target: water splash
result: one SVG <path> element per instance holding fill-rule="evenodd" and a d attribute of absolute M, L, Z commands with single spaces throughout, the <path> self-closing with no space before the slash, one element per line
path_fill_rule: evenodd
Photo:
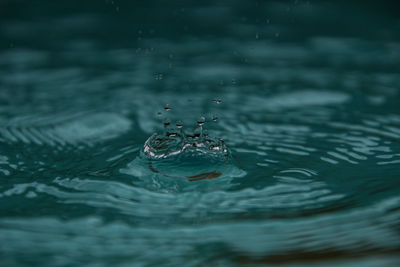
<path fill-rule="evenodd" d="M 163 122 L 164 130 L 162 133 L 155 133 L 148 138 L 143 147 L 142 156 L 148 160 L 148 166 L 150 170 L 168 177 L 185 177 L 190 181 L 195 181 L 220 177 L 223 174 L 220 167 L 230 161 L 230 155 L 223 139 L 211 137 L 204 128 L 207 119 L 201 115 L 197 120 L 197 128 L 192 130 L 184 129 L 183 121 L 178 120 L 172 128 L 170 119 L 166 117 Z"/>

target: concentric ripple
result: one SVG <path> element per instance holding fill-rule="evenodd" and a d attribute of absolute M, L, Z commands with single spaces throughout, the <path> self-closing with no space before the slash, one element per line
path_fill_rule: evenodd
<path fill-rule="evenodd" d="M 86 113 L 81 114 L 58 114 L 50 116 L 42 115 L 17 117 L 9 120 L 0 127 L 0 138 L 9 143 L 21 142 L 28 144 L 59 146 L 85 144 L 91 144 L 100 141 L 116 137 L 130 129 L 131 124 L 130 120 L 118 114 L 112 113 Z"/>

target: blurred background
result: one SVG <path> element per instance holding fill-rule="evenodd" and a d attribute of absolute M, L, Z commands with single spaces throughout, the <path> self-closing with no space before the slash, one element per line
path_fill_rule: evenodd
<path fill-rule="evenodd" d="M 395 266 L 400 264 L 400 141 L 400 4 L 396 1 L 125 1 L 118 0 L 55 1 L 1 0 L 0 9 L 0 266 L 145 266 L 154 265 L 177 266 L 201 266 L 207 264 L 226 266 Z M 144 143 L 152 133 L 162 131 L 162 119 L 182 120 L 186 129 L 195 127 L 198 116 L 206 116 L 205 127 L 213 137 L 224 138 L 232 157 L 221 178 L 196 182 L 168 178 L 151 172 L 140 154 Z M 170 111 L 163 109 L 168 103 Z"/>

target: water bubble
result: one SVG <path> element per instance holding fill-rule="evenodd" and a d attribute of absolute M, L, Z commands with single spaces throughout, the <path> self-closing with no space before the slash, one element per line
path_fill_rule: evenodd
<path fill-rule="evenodd" d="M 222 100 L 218 99 L 213 99 L 213 102 L 217 104 L 221 104 L 222 102 Z"/>
<path fill-rule="evenodd" d="M 157 115 L 160 116 L 162 115 L 162 112 L 159 111 L 158 113 L 157 111 Z"/>
<path fill-rule="evenodd" d="M 166 104 L 165 108 L 164 106 L 164 110 L 169 111 L 171 110 L 171 106 L 170 108 L 169 104 Z"/>
<path fill-rule="evenodd" d="M 215 115 L 212 116 L 212 121 L 216 122 L 218 119 L 219 118 Z"/>

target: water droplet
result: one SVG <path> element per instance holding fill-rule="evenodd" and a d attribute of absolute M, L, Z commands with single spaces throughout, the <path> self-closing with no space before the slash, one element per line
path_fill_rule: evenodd
<path fill-rule="evenodd" d="M 215 123 L 218 119 L 219 118 L 215 115 L 213 115 L 212 119 Z"/>
<path fill-rule="evenodd" d="M 255 36 L 256 39 L 259 39 L 259 35 L 258 32 Z"/>
<path fill-rule="evenodd" d="M 176 123 L 176 127 L 179 129 L 180 129 L 184 126 L 183 125 L 182 121 L 177 121 Z"/>
<path fill-rule="evenodd" d="M 170 120 L 167 118 L 165 118 L 163 123 L 165 128 L 169 126 L 170 124 Z"/>
<path fill-rule="evenodd" d="M 163 108 L 167 111 L 170 111 L 171 110 L 171 106 L 170 108 L 169 104 L 165 104 L 167 105 Z"/>
<path fill-rule="evenodd" d="M 232 79 L 232 84 L 236 84 L 236 80 L 234 79 Z"/>
<path fill-rule="evenodd" d="M 162 115 L 162 112 L 159 111 L 158 113 L 157 111 L 157 115 L 160 116 Z"/>
<path fill-rule="evenodd" d="M 197 119 L 197 123 L 201 128 L 202 124 L 203 126 L 206 120 L 205 117 L 202 116 Z"/>
<path fill-rule="evenodd" d="M 221 104 L 222 102 L 222 100 L 220 99 L 213 99 L 213 102 L 217 104 Z"/>

